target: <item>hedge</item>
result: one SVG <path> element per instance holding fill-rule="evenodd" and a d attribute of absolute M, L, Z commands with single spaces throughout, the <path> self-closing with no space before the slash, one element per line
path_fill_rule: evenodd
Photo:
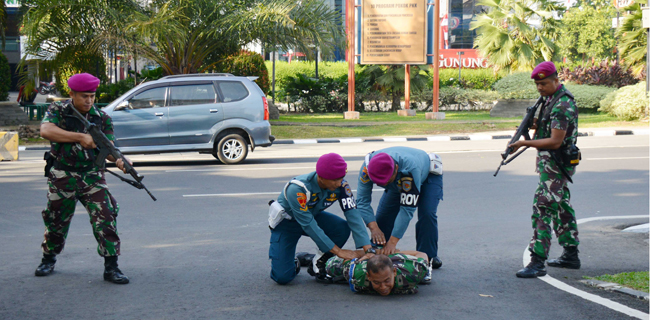
<path fill-rule="evenodd" d="M 608 113 L 617 117 L 622 120 L 631 120 L 647 118 L 649 113 L 649 106 L 650 100 L 645 90 L 646 88 L 646 82 L 642 81 L 634 85 L 626 86 L 611 92 L 600 102 L 600 107 L 599 111 Z"/>
<path fill-rule="evenodd" d="M 11 73 L 9 64 L 7 59 L 4 54 L 0 52 L 0 101 L 5 101 L 8 99 L 9 95 L 8 95 L 11 84 Z"/>

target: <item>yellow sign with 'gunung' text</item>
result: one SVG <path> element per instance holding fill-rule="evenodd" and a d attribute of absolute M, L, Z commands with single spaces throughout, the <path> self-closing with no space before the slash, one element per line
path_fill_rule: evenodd
<path fill-rule="evenodd" d="M 426 64 L 427 56 L 426 38 L 427 34 L 426 5 L 426 0 L 362 0 L 362 32 L 361 64 Z"/>

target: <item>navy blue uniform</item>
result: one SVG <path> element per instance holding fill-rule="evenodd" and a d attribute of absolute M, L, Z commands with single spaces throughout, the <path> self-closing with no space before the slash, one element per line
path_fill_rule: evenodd
<path fill-rule="evenodd" d="M 365 161 L 360 170 L 357 195 L 357 204 L 366 224 L 376 221 L 387 240 L 392 236 L 402 239 L 417 208 L 418 210 L 418 221 L 416 225 L 416 250 L 425 253 L 430 257 L 437 257 L 438 245 L 437 209 L 439 202 L 443 197 L 443 176 L 430 173 L 431 160 L 428 154 L 422 150 L 405 147 L 391 147 L 379 150 L 369 155 L 368 162 L 375 154 L 386 153 L 394 160 L 398 167 L 398 172 L 394 181 L 385 186 L 379 186 L 385 189 L 375 215 L 371 206 L 373 184 L 368 175 Z"/>
<path fill-rule="evenodd" d="M 296 246 L 301 236 L 306 235 L 313 239 L 321 252 L 328 252 L 336 246 L 342 248 L 349 237 L 351 230 L 357 247 L 369 245 L 370 241 L 361 215 L 357 208 L 353 194 L 347 182 L 343 180 L 341 186 L 334 191 L 319 188 L 316 171 L 293 178 L 306 185 L 307 189 L 291 182 L 285 192 L 281 193 L 277 201 L 292 219 L 283 219 L 271 232 L 269 255 L 272 262 L 271 278 L 280 284 L 286 284 L 296 277 L 294 260 Z M 337 201 L 345 215 L 347 221 L 333 214 L 324 211 Z"/>

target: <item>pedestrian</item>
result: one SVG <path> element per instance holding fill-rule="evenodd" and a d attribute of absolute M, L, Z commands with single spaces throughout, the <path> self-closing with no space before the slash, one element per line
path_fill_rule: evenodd
<path fill-rule="evenodd" d="M 101 81 L 88 73 L 75 74 L 68 79 L 71 99 L 63 102 L 55 102 L 50 105 L 41 124 L 41 136 L 51 142 L 50 151 L 46 153 L 47 164 L 45 173 L 48 178 L 47 208 L 41 212 L 45 226 L 44 240 L 41 245 L 43 254 L 42 260 L 35 272 L 35 276 L 48 276 L 53 272 L 57 256 L 62 252 L 77 202 L 79 200 L 89 213 L 94 236 L 98 243 L 97 250 L 100 256 L 104 257 L 104 280 L 118 284 L 127 284 L 129 280 L 118 267 L 117 260 L 120 253 L 120 240 L 116 227 L 116 222 L 119 206 L 109 191 L 104 174 L 104 166 L 97 166 L 94 161 L 98 154 L 95 143 L 81 122 L 73 116 L 72 107 L 76 109 L 92 123 L 99 126 L 108 139 L 114 140 L 111 118 L 94 105 L 95 91 Z M 114 161 L 120 170 L 125 171 L 122 159 L 114 159 L 109 155 L 109 161 Z"/>
<path fill-rule="evenodd" d="M 517 278 L 533 278 L 546 275 L 545 265 L 551 244 L 551 224 L 560 244 L 564 249 L 560 258 L 547 261 L 549 266 L 579 269 L 578 247 L 579 243 L 575 212 L 570 203 L 570 194 L 568 183 L 575 172 L 575 166 L 579 163 L 580 155 L 576 145 L 578 133 L 578 110 L 573 96 L 559 81 L 555 65 L 551 62 L 542 62 L 533 71 L 531 77 L 534 81 L 538 91 L 544 99 L 538 118 L 534 120 L 535 124 L 532 128 L 536 130 L 532 140 L 520 140 L 510 145 L 514 152 L 521 147 L 533 147 L 537 149 L 536 170 L 539 174 L 539 183 L 534 195 L 532 220 L 533 236 L 528 248 L 531 254 L 531 261 L 527 266 L 516 273 Z"/>
<path fill-rule="evenodd" d="M 390 147 L 368 154 L 360 170 L 357 195 L 358 200 L 357 204 L 366 224 L 371 232 L 371 240 L 378 245 L 383 245 L 380 253 L 387 255 L 396 253 L 396 245 L 403 237 L 416 209 L 418 213 L 418 220 L 416 224 L 416 250 L 427 254 L 429 258 L 429 266 L 434 269 L 441 268 L 442 262 L 438 256 L 438 234 L 437 209 L 439 202 L 443 197 L 443 187 L 442 164 L 440 157 L 434 153 L 428 154 L 422 150 L 405 147 Z M 385 189 L 380 201 L 375 215 L 371 206 L 373 183 Z M 430 272 L 425 280 L 430 281 Z"/>
<path fill-rule="evenodd" d="M 344 180 L 347 170 L 347 164 L 341 156 L 335 153 L 330 153 L 319 157 L 316 166 L 316 171 L 295 177 L 285 185 L 276 202 L 272 202 L 269 212 L 269 224 L 271 231 L 269 257 L 272 261 L 270 277 L 279 284 L 286 284 L 294 279 L 300 270 L 300 261 L 295 256 L 296 245 L 303 235 L 310 237 L 324 254 L 313 258 L 313 262 L 307 270 L 319 280 L 326 280 L 325 264 L 329 258 L 335 255 L 347 260 L 364 256 L 353 250 L 342 249 L 351 232 L 357 248 L 363 247 L 364 252 L 372 254 L 376 251 L 372 247 L 361 216 L 358 210 L 349 184 Z M 324 211 L 338 201 L 346 220 L 326 211 Z"/>

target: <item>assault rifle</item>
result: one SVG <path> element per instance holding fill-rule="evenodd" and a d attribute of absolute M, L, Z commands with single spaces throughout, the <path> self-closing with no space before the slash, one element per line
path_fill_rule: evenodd
<path fill-rule="evenodd" d="M 501 164 L 499 166 L 494 175 L 496 177 L 502 165 L 506 165 L 512 161 L 522 153 L 528 149 L 528 147 L 525 147 L 513 155 L 509 159 L 508 156 L 513 150 L 513 148 L 509 146 L 514 143 L 520 139 L 522 134 L 526 140 L 531 140 L 529 133 L 530 128 L 533 126 L 534 122 L 535 114 L 538 108 L 543 103 L 543 99 L 541 96 L 534 105 L 527 108 L 526 110 L 526 114 L 523 119 L 516 132 L 508 143 L 505 152 L 501 154 L 502 158 Z"/>
<path fill-rule="evenodd" d="M 144 177 L 138 173 L 123 155 L 104 134 L 99 127 L 88 121 L 72 104 L 71 107 L 74 117 L 81 121 L 84 126 L 92 137 L 99 150 L 99 154 L 95 160 L 96 165 L 101 168 L 105 168 L 106 160 L 107 156 L 111 155 L 115 160 L 122 159 L 126 172 L 132 176 L 134 180 L 127 179 L 113 172 L 106 169 L 105 170 L 125 182 L 139 189 L 144 189 L 155 202 L 157 200 L 141 181 Z"/>

